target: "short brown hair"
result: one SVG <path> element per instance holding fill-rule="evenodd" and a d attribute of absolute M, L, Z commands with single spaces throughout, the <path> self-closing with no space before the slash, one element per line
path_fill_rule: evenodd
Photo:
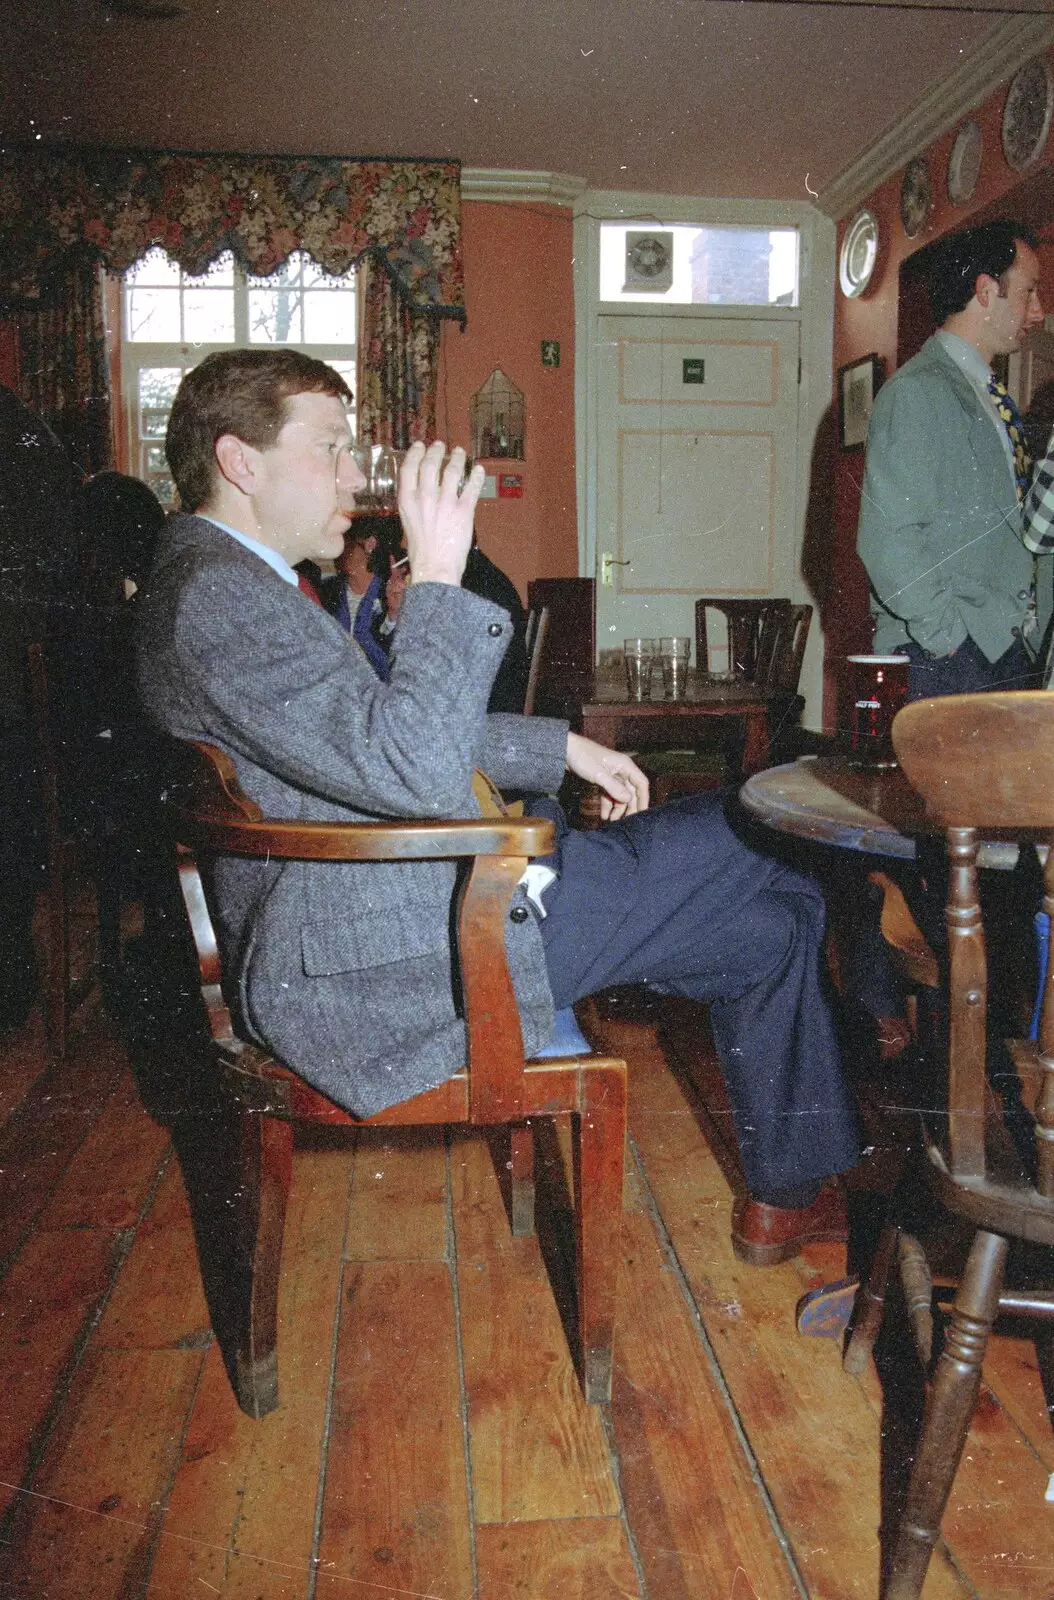
<path fill-rule="evenodd" d="M 238 349 L 210 354 L 184 377 L 175 396 L 166 435 L 166 455 L 183 510 L 193 512 L 208 500 L 213 490 L 217 468 L 215 446 L 218 439 L 229 433 L 260 450 L 273 446 L 287 418 L 286 401 L 300 393 L 330 394 L 348 403 L 353 398 L 347 383 L 331 366 L 294 349 Z"/>

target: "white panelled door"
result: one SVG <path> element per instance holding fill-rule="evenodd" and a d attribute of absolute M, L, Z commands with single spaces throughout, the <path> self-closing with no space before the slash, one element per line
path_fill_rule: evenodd
<path fill-rule="evenodd" d="M 599 650 L 617 647 L 630 635 L 694 634 L 694 602 L 701 595 L 796 595 L 798 587 L 795 500 L 798 411 L 799 323 L 737 318 L 599 316 L 596 523 L 597 634 Z"/>

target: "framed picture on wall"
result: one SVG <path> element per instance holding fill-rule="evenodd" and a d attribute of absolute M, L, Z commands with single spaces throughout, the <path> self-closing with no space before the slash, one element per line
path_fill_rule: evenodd
<path fill-rule="evenodd" d="M 881 359 L 875 352 L 839 368 L 837 378 L 838 433 L 840 447 L 844 450 L 863 449 L 865 442 L 874 399 L 882 382 L 883 368 Z"/>

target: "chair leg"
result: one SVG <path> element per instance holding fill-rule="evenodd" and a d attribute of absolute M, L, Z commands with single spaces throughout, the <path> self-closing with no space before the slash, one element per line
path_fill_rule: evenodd
<path fill-rule="evenodd" d="M 883 1320 L 887 1282 L 896 1252 L 900 1230 L 896 1223 L 887 1223 L 883 1230 L 866 1280 L 858 1292 L 853 1329 L 843 1359 L 843 1370 L 850 1375 L 860 1375 L 865 1369 L 871 1357 Z"/>
<path fill-rule="evenodd" d="M 512 1126 L 510 1130 L 510 1146 L 512 1234 L 516 1237 L 526 1237 L 535 1234 L 535 1188 L 533 1131 L 529 1122 Z"/>
<path fill-rule="evenodd" d="M 575 1122 L 574 1153 L 577 1223 L 578 1310 L 583 1389 L 588 1403 L 609 1402 L 612 1385 L 612 1350 L 620 1242 L 626 1131 L 626 1071 L 623 1063 L 585 1071 L 582 1075 L 581 1107 Z"/>
<path fill-rule="evenodd" d="M 899 1530 L 885 1600 L 918 1600 L 977 1400 L 983 1358 L 991 1328 L 997 1314 L 1009 1245 L 1002 1236 L 980 1230 L 975 1236 L 955 1301 L 953 1316 L 926 1403 L 922 1433 L 913 1468 L 904 1516 Z"/>
<path fill-rule="evenodd" d="M 902 1231 L 898 1245 L 898 1265 L 908 1316 L 917 1354 L 924 1371 L 928 1372 L 932 1357 L 933 1335 L 933 1293 L 932 1276 L 923 1248 L 914 1236 Z"/>
<path fill-rule="evenodd" d="M 249 1416 L 260 1419 L 278 1406 L 277 1339 L 278 1286 L 287 1200 L 291 1176 L 293 1133 L 292 1125 L 276 1117 L 244 1112 L 240 1116 L 243 1221 L 242 1251 L 248 1276 L 247 1301 L 236 1353 L 236 1391 L 239 1405 Z"/>

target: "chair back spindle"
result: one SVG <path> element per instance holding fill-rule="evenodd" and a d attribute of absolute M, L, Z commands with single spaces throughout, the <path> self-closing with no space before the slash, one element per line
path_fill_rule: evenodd
<path fill-rule="evenodd" d="M 526 644 L 529 665 L 527 685 L 523 710 L 524 715 L 533 715 L 536 707 L 539 680 L 542 672 L 549 629 L 549 608 L 544 605 L 530 611 L 528 618 Z"/>

